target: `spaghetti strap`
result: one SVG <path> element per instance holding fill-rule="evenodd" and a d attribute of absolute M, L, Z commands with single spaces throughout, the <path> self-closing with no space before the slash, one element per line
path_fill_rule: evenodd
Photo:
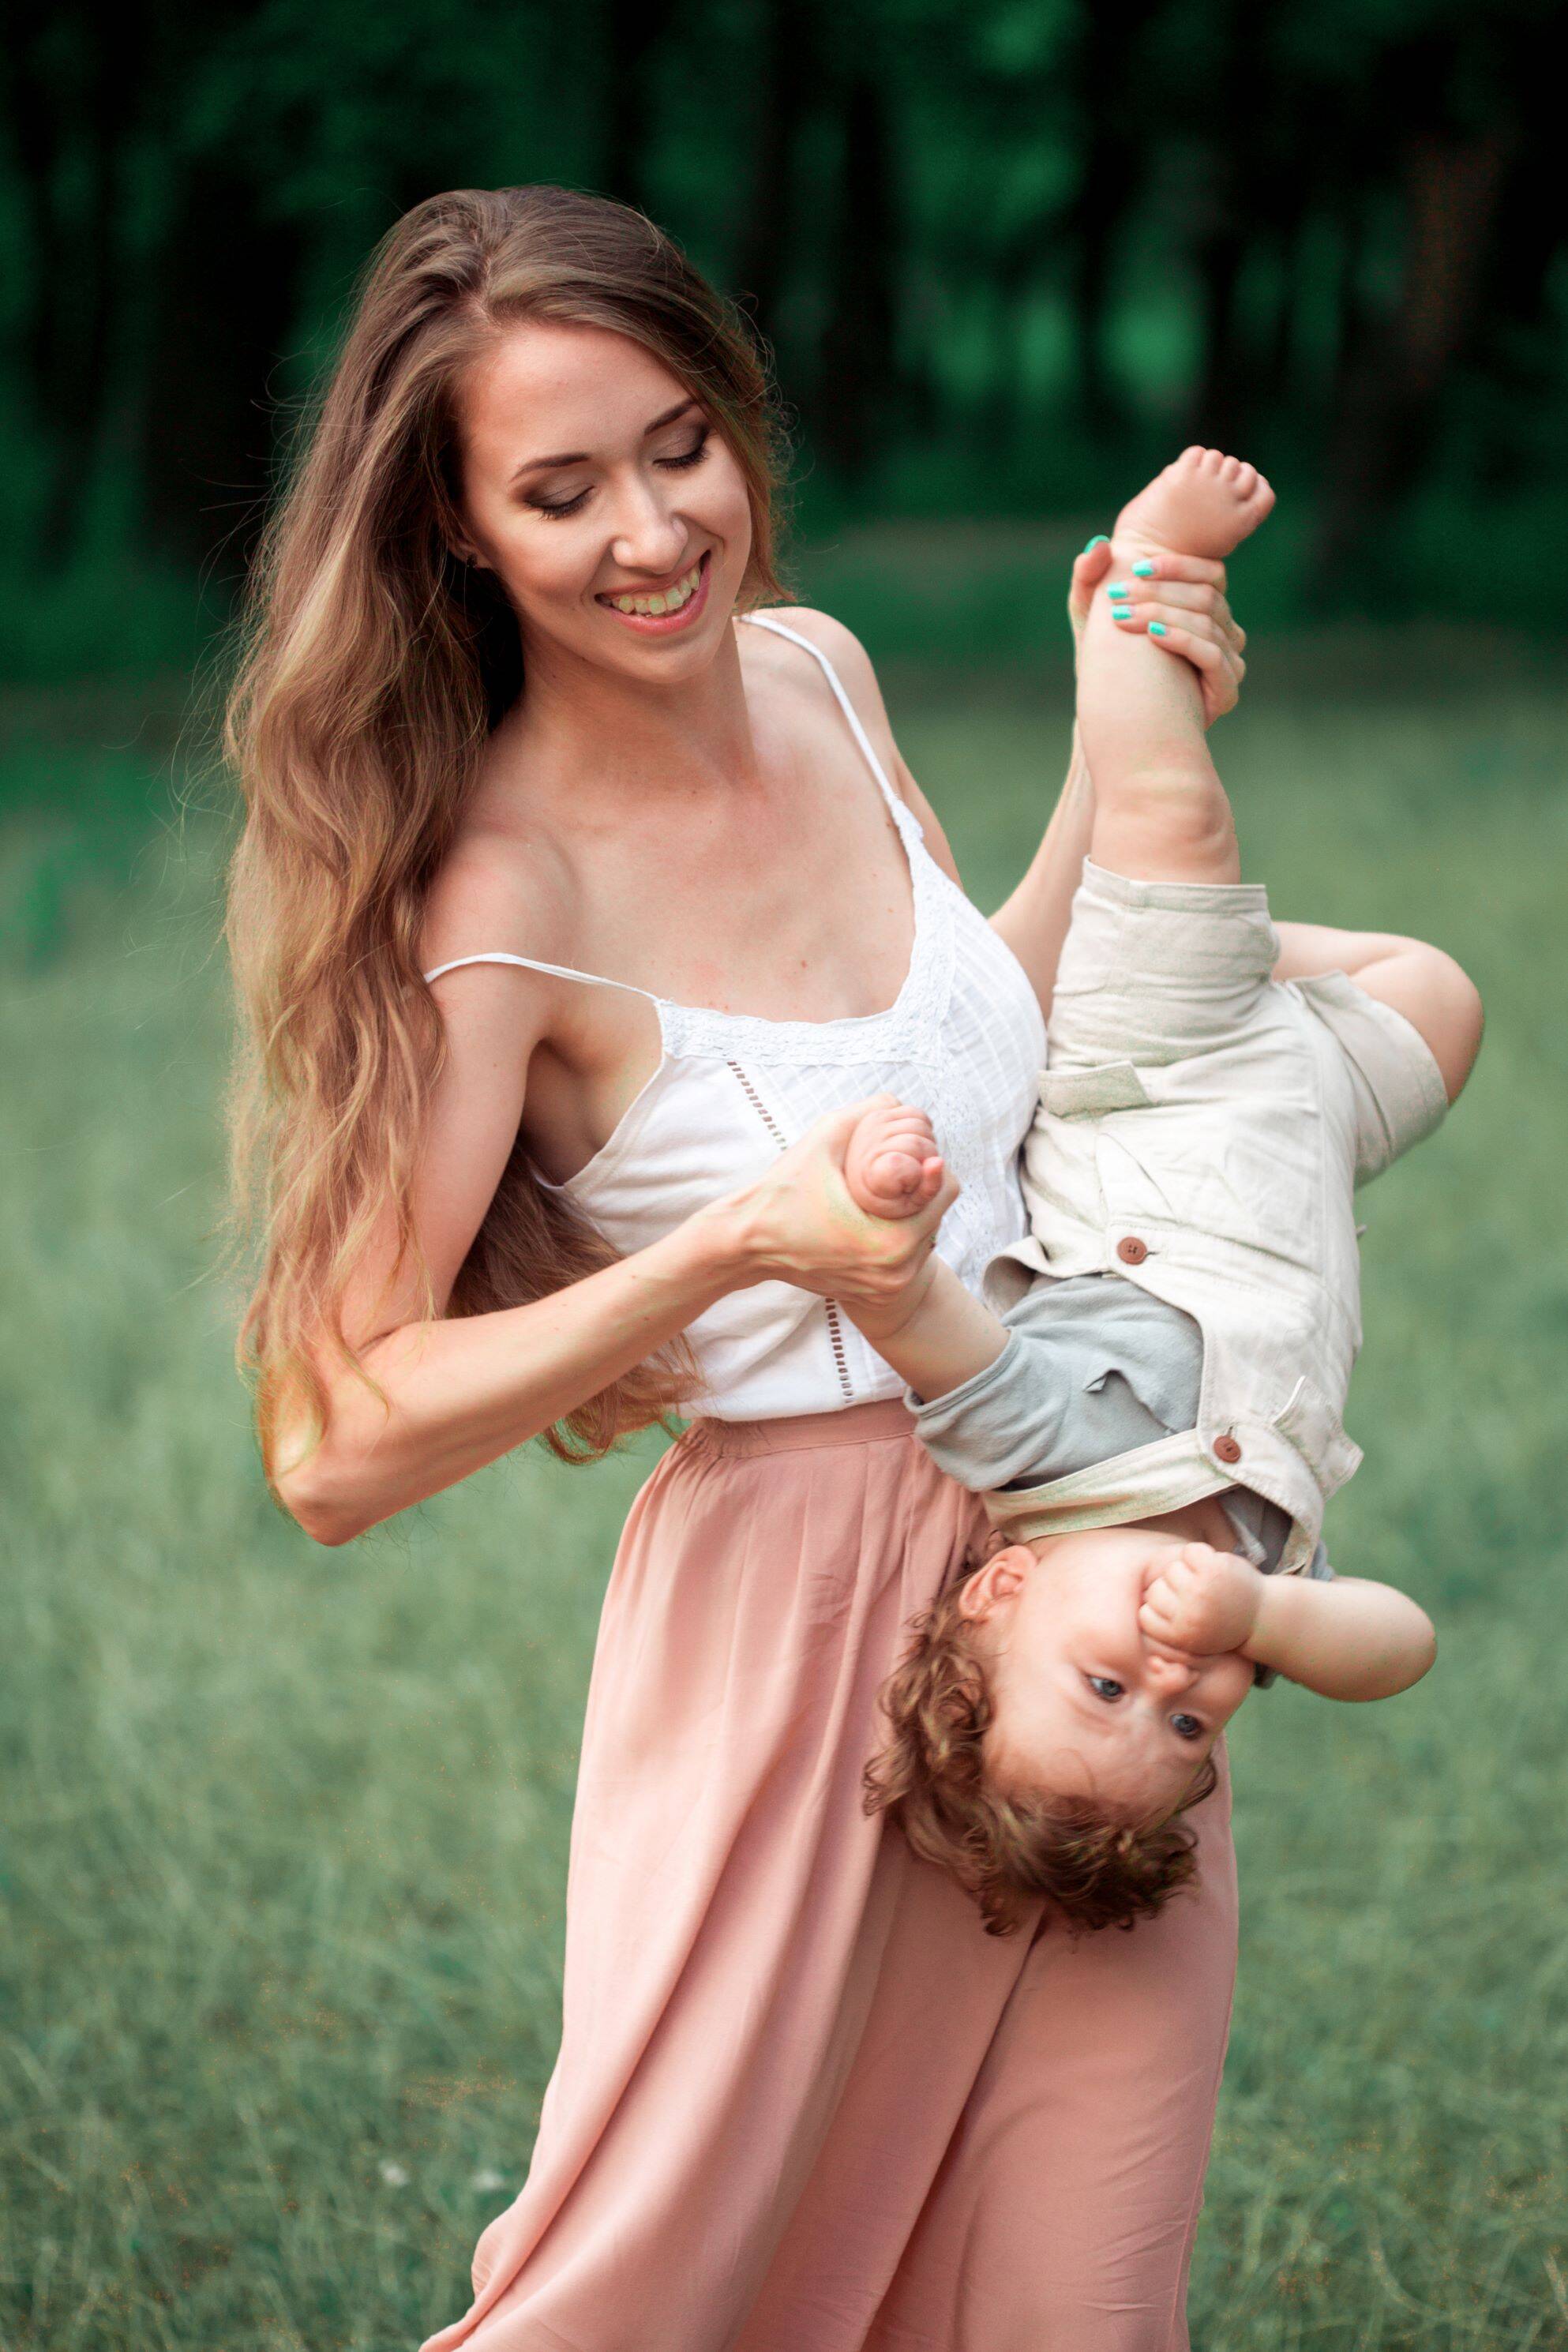
<path fill-rule="evenodd" d="M 893 787 L 832 662 L 823 650 L 806 636 L 766 613 L 749 612 L 735 616 L 788 640 L 810 654 L 821 669 L 884 798 L 910 861 L 911 881 L 916 872 L 909 836 L 923 840 L 923 829 L 917 816 Z M 477 963 L 510 964 L 579 983 L 616 988 L 641 995 L 657 1006 L 668 1006 L 672 1012 L 690 1012 L 693 1008 L 678 1006 L 637 985 L 584 971 L 505 951 L 489 951 L 456 958 L 424 973 L 426 984 L 452 970 Z M 916 918 L 918 952 L 919 914 Z M 915 884 L 918 907 L 920 887 Z"/>
<path fill-rule="evenodd" d="M 505 951 L 486 951 L 457 958 L 425 972 L 423 976 L 427 983 L 455 969 L 478 963 L 499 963 L 521 967 L 549 976 L 575 981 L 583 983 L 616 988 L 641 995 L 656 1004 L 662 1001 L 651 992 L 635 984 Z"/>
<path fill-rule="evenodd" d="M 910 818 L 918 824 L 918 821 L 891 783 L 834 666 L 825 652 L 806 636 L 768 614 L 750 611 L 736 617 L 786 638 L 810 654 L 820 667 L 896 820 Z"/>

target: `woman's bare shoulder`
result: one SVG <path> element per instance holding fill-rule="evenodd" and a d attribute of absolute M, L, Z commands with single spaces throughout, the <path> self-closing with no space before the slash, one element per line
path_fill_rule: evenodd
<path fill-rule="evenodd" d="M 899 750 L 871 658 L 857 635 L 841 621 L 812 607 L 768 608 L 770 614 L 811 641 L 831 662 L 897 792 L 921 821 L 931 853 L 956 883 L 961 877 L 941 824 Z"/>
<path fill-rule="evenodd" d="M 498 952 L 551 961 L 569 961 L 570 874 L 547 837 L 522 842 L 511 831 L 479 821 L 464 826 L 430 883 L 422 909 L 419 961 L 424 971 L 462 957 Z M 488 967 L 501 974 L 517 967 Z"/>
<path fill-rule="evenodd" d="M 859 640 L 845 624 L 826 613 L 808 607 L 768 607 L 764 617 L 776 619 L 815 646 L 830 662 L 895 785 L 901 792 L 904 772 L 871 658 Z"/>
<path fill-rule="evenodd" d="M 865 707 L 874 708 L 887 719 L 873 664 L 863 644 L 842 621 L 816 608 L 782 606 L 765 608 L 764 617 L 775 619 L 807 639 L 828 657 L 863 717 Z"/>

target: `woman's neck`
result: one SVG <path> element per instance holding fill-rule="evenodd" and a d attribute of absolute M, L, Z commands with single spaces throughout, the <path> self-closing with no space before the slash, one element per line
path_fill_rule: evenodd
<path fill-rule="evenodd" d="M 609 812 L 629 798 L 645 808 L 650 797 L 742 790 L 760 781 L 760 764 L 746 699 L 736 634 L 727 629 L 710 663 L 698 675 L 668 687 L 653 686 L 608 668 L 566 657 L 548 646 L 529 657 L 524 692 L 498 731 L 497 787 L 509 796 L 525 788 L 531 805 L 563 793 L 585 814 L 585 802 Z"/>

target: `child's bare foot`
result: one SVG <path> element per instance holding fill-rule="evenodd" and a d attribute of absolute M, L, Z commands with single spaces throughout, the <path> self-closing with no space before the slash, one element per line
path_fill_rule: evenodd
<path fill-rule="evenodd" d="M 1173 551 L 1215 560 L 1224 559 L 1267 518 L 1276 501 L 1272 488 L 1252 465 L 1223 452 L 1194 446 L 1188 448 L 1124 508 L 1116 523 L 1113 545 L 1123 541 L 1155 553 Z"/>
<path fill-rule="evenodd" d="M 845 1178 L 851 1196 L 863 1213 L 886 1219 L 902 1219 L 915 1214 L 935 1198 L 942 1181 L 945 1165 L 937 1150 L 934 1131 L 926 1113 L 889 1097 L 862 1116 L 850 1139 L 845 1160 Z"/>

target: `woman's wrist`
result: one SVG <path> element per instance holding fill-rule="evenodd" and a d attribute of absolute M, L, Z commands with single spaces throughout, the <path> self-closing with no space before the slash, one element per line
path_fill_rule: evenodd
<path fill-rule="evenodd" d="M 707 1204 L 693 1213 L 658 1246 L 667 1251 L 673 1274 L 706 1294 L 704 1304 L 710 1304 L 733 1291 L 752 1286 L 766 1276 L 754 1218 L 749 1212 L 749 1192 L 742 1191 Z"/>

